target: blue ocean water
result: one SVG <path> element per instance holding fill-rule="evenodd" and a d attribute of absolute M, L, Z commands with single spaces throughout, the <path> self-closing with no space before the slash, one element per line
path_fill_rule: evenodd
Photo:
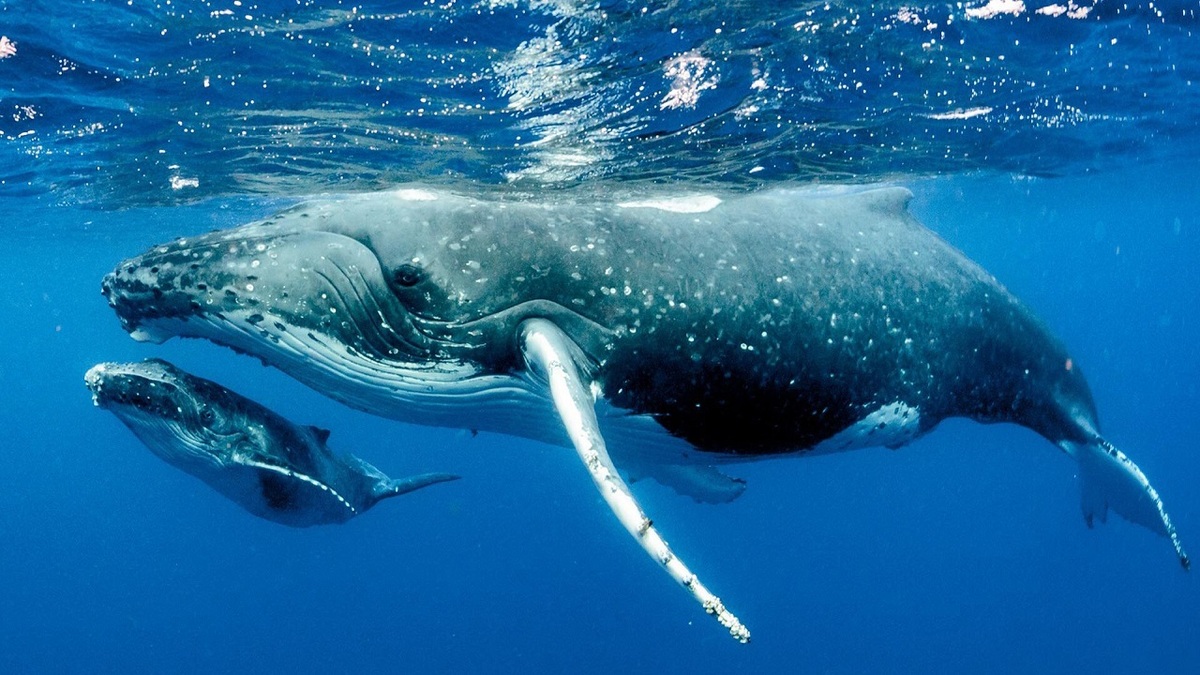
<path fill-rule="evenodd" d="M 898 182 L 915 190 L 914 213 L 1024 299 L 1071 348 L 1089 377 L 1107 436 L 1140 463 L 1160 491 L 1185 543 L 1200 549 L 1200 351 L 1200 169 L 1198 157 L 1196 3 L 966 3 L 962 5 L 613 3 L 560 0 L 419 3 L 251 2 L 133 2 L 0 2 L 0 248 L 3 456 L 0 472 L 0 669 L 4 672 L 530 672 L 887 672 L 1192 673 L 1200 670 L 1200 585 L 1178 567 L 1165 540 L 1118 519 L 1089 531 L 1080 518 L 1074 463 L 1028 430 L 955 421 L 900 451 L 870 450 L 816 458 L 787 458 L 735 467 L 750 487 L 731 505 L 699 505 L 651 483 L 635 491 L 673 546 L 755 633 L 750 646 L 735 644 L 641 553 L 615 522 L 571 452 L 504 437 L 403 425 L 345 409 L 255 361 L 202 342 L 142 345 L 127 338 L 99 293 L 99 279 L 118 261 L 164 239 L 242 223 L 307 194 L 384 188 L 412 180 L 475 192 L 518 191 L 540 199 L 581 191 L 620 194 L 679 188 L 748 190 L 817 182 Z M 81 376 L 94 362 L 161 356 L 263 402 L 294 420 L 333 429 L 332 447 L 359 454 L 395 476 L 430 470 L 459 472 L 465 479 L 390 501 L 344 526 L 294 530 L 257 519 L 152 455 L 110 415 L 93 407 Z"/>

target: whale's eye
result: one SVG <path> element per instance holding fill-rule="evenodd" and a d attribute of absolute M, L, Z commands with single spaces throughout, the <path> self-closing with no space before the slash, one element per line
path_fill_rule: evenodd
<path fill-rule="evenodd" d="M 212 410 L 208 408 L 204 408 L 199 414 L 199 418 L 202 424 L 206 426 L 210 426 L 213 422 L 215 418 L 215 415 Z"/>
<path fill-rule="evenodd" d="M 399 287 L 411 287 L 416 285 L 426 278 L 426 272 L 419 266 L 407 263 L 399 266 L 393 271 L 393 280 Z"/>

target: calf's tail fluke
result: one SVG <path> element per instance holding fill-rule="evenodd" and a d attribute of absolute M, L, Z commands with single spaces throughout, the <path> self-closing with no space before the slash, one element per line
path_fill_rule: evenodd
<path fill-rule="evenodd" d="M 1169 538 L 1184 569 L 1190 569 L 1190 561 L 1159 495 L 1140 468 L 1121 451 L 1097 434 L 1090 443 L 1066 443 L 1066 450 L 1079 461 L 1083 514 L 1090 528 L 1096 519 L 1104 523 L 1109 508 L 1128 520 Z"/>
<path fill-rule="evenodd" d="M 379 499 L 397 496 L 415 491 L 434 484 L 458 480 L 461 476 L 445 473 L 427 473 L 410 477 L 391 480 L 385 482 L 377 487 L 377 495 Z"/>

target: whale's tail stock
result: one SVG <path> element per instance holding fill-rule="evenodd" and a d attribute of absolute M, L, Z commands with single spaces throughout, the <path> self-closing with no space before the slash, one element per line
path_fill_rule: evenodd
<path fill-rule="evenodd" d="M 1060 446 L 1078 461 L 1082 496 L 1081 504 L 1084 517 L 1090 528 L 1096 520 L 1105 522 L 1109 509 L 1128 520 L 1169 538 L 1184 570 L 1190 569 L 1190 560 L 1182 544 L 1157 492 L 1137 465 L 1115 446 L 1097 434 L 1091 434 L 1091 442 L 1061 441 Z"/>

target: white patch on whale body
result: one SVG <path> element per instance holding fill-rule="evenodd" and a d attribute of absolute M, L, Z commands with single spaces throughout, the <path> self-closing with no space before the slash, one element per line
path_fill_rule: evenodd
<path fill-rule="evenodd" d="M 579 456 L 604 499 L 620 522 L 648 554 L 710 614 L 729 631 L 731 636 L 743 643 L 749 642 L 750 633 L 737 617 L 713 594 L 672 550 L 646 515 L 612 462 L 595 413 L 593 397 L 587 381 L 576 360 L 579 349 L 561 329 L 546 319 L 534 318 L 521 324 L 521 347 L 528 370 L 545 383 L 562 424 Z"/>
<path fill-rule="evenodd" d="M 109 363 L 99 363 L 90 368 L 85 374 L 85 384 L 92 393 L 92 401 L 94 406 L 98 407 L 102 407 L 102 402 L 100 396 L 100 389 L 106 372 L 109 367 Z"/>
<path fill-rule="evenodd" d="M 145 325 L 141 325 L 129 332 L 131 338 L 138 342 L 145 342 L 155 344 L 160 344 L 166 341 L 170 336 L 170 334 L 160 333 Z"/>
<path fill-rule="evenodd" d="M 880 446 L 896 448 L 910 442 L 920 435 L 920 416 L 918 408 L 910 406 L 906 403 L 897 401 L 883 406 L 832 437 L 820 443 L 804 454 L 824 454 Z"/>
<path fill-rule="evenodd" d="M 238 458 L 237 463 L 247 466 L 275 473 L 301 481 L 320 489 L 334 497 L 340 504 L 354 515 L 359 515 L 358 510 L 346 499 L 332 487 L 307 475 L 292 470 L 285 467 L 264 463 L 245 458 Z"/>
<path fill-rule="evenodd" d="M 392 194 L 399 199 L 405 201 L 435 201 L 439 199 L 437 194 L 428 190 L 413 188 L 402 188 L 393 191 Z"/>
<path fill-rule="evenodd" d="M 712 195 L 690 195 L 678 197 L 624 202 L 617 204 L 621 208 L 652 208 L 675 213 L 701 213 L 709 211 L 721 204 L 721 199 Z"/>

